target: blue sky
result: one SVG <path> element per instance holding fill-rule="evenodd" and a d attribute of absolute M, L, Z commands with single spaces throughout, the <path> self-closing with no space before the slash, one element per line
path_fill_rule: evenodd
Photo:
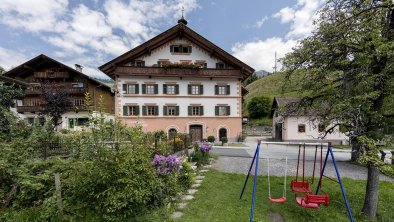
<path fill-rule="evenodd" d="M 189 22 L 188 26 L 225 50 L 243 61 L 257 70 L 263 69 L 271 72 L 274 65 L 274 55 L 276 50 L 279 58 L 290 52 L 299 40 L 309 35 L 315 29 L 311 22 L 317 17 L 316 13 L 323 4 L 323 0 L 173 0 L 110 0 L 106 1 L 100 0 L 85 1 L 69 0 L 2 0 L 0 8 L 0 66 L 9 69 L 37 55 L 42 53 L 71 66 L 76 63 L 83 65 L 85 73 L 98 77 L 105 77 L 96 67 L 127 51 L 175 25 L 180 16 L 182 6 L 185 10 L 185 17 Z"/>

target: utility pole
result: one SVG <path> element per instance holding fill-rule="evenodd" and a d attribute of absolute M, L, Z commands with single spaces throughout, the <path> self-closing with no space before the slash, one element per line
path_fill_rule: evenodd
<path fill-rule="evenodd" d="M 278 72 L 277 71 L 277 53 L 275 50 L 275 63 L 273 64 L 275 64 L 273 68 L 274 69 L 274 73 Z"/>

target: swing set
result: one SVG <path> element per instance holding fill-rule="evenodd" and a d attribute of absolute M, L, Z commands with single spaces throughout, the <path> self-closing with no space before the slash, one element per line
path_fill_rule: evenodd
<path fill-rule="evenodd" d="M 330 202 L 329 196 L 322 188 L 323 183 L 322 178 L 326 177 L 338 183 L 340 187 L 350 221 L 354 222 L 354 220 L 342 181 L 332 149 L 331 142 L 329 142 L 325 159 L 323 165 L 323 144 L 320 144 L 320 174 L 318 184 L 315 192 L 313 193 L 310 188 L 313 183 L 314 183 L 318 148 L 318 144 L 316 144 L 312 178 L 311 183 L 305 179 L 305 142 L 303 145 L 302 166 L 302 180 L 298 180 L 300 164 L 301 149 L 302 147 L 301 143 L 299 146 L 297 164 L 296 176 L 295 180 L 291 180 L 290 185 L 291 191 L 295 193 L 295 200 L 298 205 L 304 208 L 315 209 L 319 209 L 322 204 L 327 207 Z M 252 198 L 252 202 L 250 210 L 250 222 L 253 222 L 256 193 L 259 157 L 261 141 L 259 139 L 254 156 L 247 175 L 240 195 L 240 201 L 242 198 L 252 169 L 255 164 L 254 173 L 254 177 Z M 270 171 L 270 165 L 269 158 L 267 158 L 267 162 L 268 168 L 267 173 L 269 202 L 278 204 L 286 202 L 286 184 L 288 159 L 286 155 L 286 160 L 284 182 L 282 197 L 278 198 L 272 198 L 271 194 Z M 330 155 L 336 172 L 337 180 L 325 176 L 324 173 L 329 156 Z M 267 144 L 271 143 L 272 144 L 276 142 L 266 142 Z M 303 196 L 296 196 L 298 195 L 303 194 Z"/>

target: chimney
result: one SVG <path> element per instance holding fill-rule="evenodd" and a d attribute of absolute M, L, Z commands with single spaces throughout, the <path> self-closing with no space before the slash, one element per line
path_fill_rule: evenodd
<path fill-rule="evenodd" d="M 80 64 L 75 64 L 75 69 L 80 72 L 82 72 L 83 66 L 79 65 Z"/>

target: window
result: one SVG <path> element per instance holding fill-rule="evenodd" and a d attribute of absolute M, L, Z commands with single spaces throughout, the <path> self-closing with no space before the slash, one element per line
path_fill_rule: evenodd
<path fill-rule="evenodd" d="M 123 116 L 138 116 L 139 114 L 139 106 L 123 106 Z"/>
<path fill-rule="evenodd" d="M 72 88 L 83 88 L 84 86 L 85 85 L 81 82 L 77 83 L 72 83 Z"/>
<path fill-rule="evenodd" d="M 138 60 L 134 61 L 134 66 L 139 67 L 144 67 L 145 66 L 145 62 L 141 60 Z"/>
<path fill-rule="evenodd" d="M 33 125 L 34 123 L 34 117 L 31 117 L 27 118 L 27 120 L 28 124 Z"/>
<path fill-rule="evenodd" d="M 325 130 L 325 125 L 323 124 L 319 124 L 318 127 L 318 132 L 324 132 Z"/>
<path fill-rule="evenodd" d="M 215 85 L 215 94 L 218 95 L 229 95 L 230 93 L 230 85 Z"/>
<path fill-rule="evenodd" d="M 172 85 L 164 84 L 163 87 L 163 94 L 170 94 L 174 95 L 175 94 L 179 94 L 179 85 L 173 84 Z"/>
<path fill-rule="evenodd" d="M 123 93 L 128 94 L 139 94 L 139 85 L 137 84 L 123 84 Z"/>
<path fill-rule="evenodd" d="M 84 99 L 74 99 L 74 106 L 84 106 Z"/>
<path fill-rule="evenodd" d="M 163 109 L 163 115 L 166 116 L 178 116 L 179 114 L 179 106 L 164 106 Z"/>
<path fill-rule="evenodd" d="M 177 130 L 173 128 L 168 130 L 168 135 L 169 139 L 173 139 L 177 134 Z"/>
<path fill-rule="evenodd" d="M 158 85 L 156 84 L 142 84 L 142 93 L 145 94 L 158 94 Z"/>
<path fill-rule="evenodd" d="M 203 114 L 203 106 L 189 106 L 188 109 L 188 115 L 191 116 L 202 116 Z"/>
<path fill-rule="evenodd" d="M 216 63 L 216 68 L 219 69 L 224 69 L 228 68 L 228 65 L 224 63 Z"/>
<path fill-rule="evenodd" d="M 158 106 L 157 106 L 151 105 L 153 106 L 144 106 L 142 107 L 143 115 L 144 116 L 158 116 Z"/>
<path fill-rule="evenodd" d="M 303 124 L 299 124 L 298 127 L 298 132 L 300 133 L 304 133 L 305 131 L 305 125 Z"/>
<path fill-rule="evenodd" d="M 215 115 L 218 116 L 229 116 L 230 114 L 230 106 L 216 106 L 215 109 Z"/>
<path fill-rule="evenodd" d="M 203 85 L 188 85 L 188 94 L 195 95 L 202 95 L 203 93 Z"/>
<path fill-rule="evenodd" d="M 194 64 L 200 68 L 207 68 L 207 63 L 205 61 L 201 60 L 197 60 Z"/>
<path fill-rule="evenodd" d="M 192 46 L 184 45 L 171 45 L 170 48 L 170 52 L 173 53 L 191 53 L 192 51 Z"/>

